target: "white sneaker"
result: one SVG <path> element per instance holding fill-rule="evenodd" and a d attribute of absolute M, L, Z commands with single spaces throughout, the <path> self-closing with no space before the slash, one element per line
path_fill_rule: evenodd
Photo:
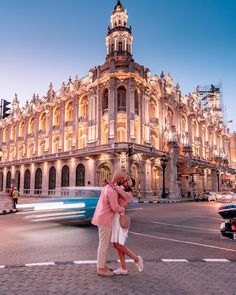
<path fill-rule="evenodd" d="M 127 275 L 128 274 L 128 270 L 126 269 L 127 270 L 120 268 L 117 269 L 112 272 L 117 275 Z"/>
<path fill-rule="evenodd" d="M 138 255 L 139 261 L 135 263 L 139 271 L 139 272 L 143 272 L 144 267 L 143 264 L 143 259 L 140 255 L 139 257 Z"/>

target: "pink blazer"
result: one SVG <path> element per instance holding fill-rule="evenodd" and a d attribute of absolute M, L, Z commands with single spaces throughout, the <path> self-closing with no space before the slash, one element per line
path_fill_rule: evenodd
<path fill-rule="evenodd" d="M 120 206 L 118 200 L 118 196 L 117 192 L 108 185 L 106 185 L 103 189 L 97 205 L 95 211 L 94 215 L 92 219 L 92 224 L 99 226 L 100 225 L 105 225 L 109 227 L 112 227 L 112 223 L 114 214 L 116 212 L 121 213 L 124 209 L 124 207 Z"/>

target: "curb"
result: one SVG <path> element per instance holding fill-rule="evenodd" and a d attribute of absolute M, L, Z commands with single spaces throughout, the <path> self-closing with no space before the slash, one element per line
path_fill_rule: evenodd
<path fill-rule="evenodd" d="M 190 202 L 195 200 L 192 199 L 186 200 L 176 199 L 174 200 L 141 200 L 137 202 L 140 203 L 153 203 L 157 204 L 158 202 L 158 204 L 173 203 Z"/>
<path fill-rule="evenodd" d="M 38 267 L 47 266 L 68 265 L 96 265 L 98 261 L 94 260 L 85 260 L 83 261 L 74 261 L 54 262 L 45 262 L 29 263 L 25 264 L 5 265 L 0 265 L 0 271 L 2 268 L 2 270 L 11 268 L 24 267 Z M 236 259 L 227 259 L 223 258 L 223 259 L 219 258 L 215 259 L 209 258 L 208 260 L 207 258 L 194 260 L 184 259 L 176 259 L 170 258 L 172 259 L 168 259 L 164 258 L 166 259 L 148 259 L 144 261 L 147 262 L 156 262 L 169 263 L 167 264 L 174 263 L 200 263 L 198 262 L 205 263 L 236 263 Z M 117 262 L 117 260 L 108 260 L 107 263 L 112 263 Z M 127 263 L 133 263 L 133 261 L 129 259 L 125 259 Z"/>
<path fill-rule="evenodd" d="M 0 215 L 4 215 L 14 213 L 18 212 L 17 211 L 17 209 L 3 209 L 5 210 L 0 210 Z"/>

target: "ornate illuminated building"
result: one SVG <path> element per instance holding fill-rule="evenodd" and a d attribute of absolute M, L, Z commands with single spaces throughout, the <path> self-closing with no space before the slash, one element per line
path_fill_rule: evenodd
<path fill-rule="evenodd" d="M 132 55 L 133 40 L 131 27 L 127 25 L 129 14 L 118 0 L 112 14 L 106 37 L 107 56 L 103 65 L 92 68 L 84 79 L 71 79 L 56 92 L 51 83 L 47 95 L 41 98 L 35 96 L 20 109 L 17 96 L 13 99 L 11 115 L 0 121 L 0 143 L 2 155 L 0 165 L 0 189 L 4 192 L 9 189 L 14 182 L 23 194 L 48 194 L 63 186 L 98 185 L 101 178 L 111 178 L 114 169 L 121 169 L 130 173 L 136 179 L 136 191 L 140 190 L 143 196 L 162 196 L 164 164 L 167 164 L 165 171 L 165 187 L 169 198 L 179 198 L 205 190 L 219 190 L 226 183 L 231 186 L 231 175 L 234 171 L 230 166 L 229 130 L 223 122 L 220 104 L 220 90 L 213 88 L 204 94 L 199 87 L 192 94 L 182 95 L 178 84 L 174 86 L 171 74 L 166 75 L 162 72 L 160 76 L 152 76 L 147 68 L 135 62 Z M 128 155 L 128 143 L 133 143 L 130 147 L 132 154 Z M 167 162 L 163 164 L 163 155 L 167 156 Z"/>

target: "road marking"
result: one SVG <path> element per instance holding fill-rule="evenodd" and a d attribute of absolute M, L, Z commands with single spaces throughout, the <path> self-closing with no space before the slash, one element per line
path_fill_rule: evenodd
<path fill-rule="evenodd" d="M 148 222 L 156 224 L 169 225 L 167 226 L 179 227 L 192 229 L 203 230 L 217 232 L 219 232 L 219 230 L 211 229 L 201 228 L 197 227 L 193 227 L 181 225 L 171 224 L 162 222 L 152 221 L 148 221 Z"/>
<path fill-rule="evenodd" d="M 9 268 L 27 267 L 42 266 L 46 266 L 50 265 L 53 266 L 71 264 L 84 265 L 93 264 L 97 264 L 97 260 L 84 260 L 80 261 L 76 261 L 56 262 L 48 262 L 38 263 L 34 263 L 19 265 L 0 265 L 0 269 Z M 168 259 L 164 258 L 166 259 L 159 259 L 151 261 L 148 258 L 148 262 L 154 262 L 175 263 L 183 262 L 185 263 L 208 262 L 213 262 L 211 263 L 220 262 L 224 263 L 227 262 L 232 263 L 236 263 L 236 260 L 218 259 L 211 259 L 213 258 L 205 259 L 193 260 L 193 261 L 185 259 Z M 129 259 L 125 259 L 127 263 L 133 263 L 133 260 Z M 112 260 L 113 263 L 118 261 L 119 263 L 119 260 Z"/>
<path fill-rule="evenodd" d="M 167 238 L 163 237 L 156 236 L 144 234 L 139 233 L 130 231 L 128 232 L 135 235 L 137 235 L 152 238 L 157 239 L 170 241 L 175 242 L 187 244 L 199 246 L 209 248 L 220 250 L 232 252 L 235 252 L 236 254 L 236 250 L 215 246 L 199 243 L 187 241 L 180 240 Z"/>
<path fill-rule="evenodd" d="M 73 261 L 74 264 L 97 264 L 97 260 L 86 260 L 84 261 Z"/>
<path fill-rule="evenodd" d="M 40 263 L 32 263 L 26 264 L 24 265 L 28 267 L 35 266 L 42 266 L 55 265 L 55 262 L 42 262 Z"/>
<path fill-rule="evenodd" d="M 214 220 L 221 221 L 224 219 L 220 218 L 215 218 L 203 216 L 195 216 L 198 218 L 207 219 Z"/>
<path fill-rule="evenodd" d="M 188 260 L 184 259 L 160 259 L 164 262 L 190 262 Z"/>
<path fill-rule="evenodd" d="M 226 259 L 203 259 L 204 261 L 209 262 L 230 262 L 230 260 Z"/>

